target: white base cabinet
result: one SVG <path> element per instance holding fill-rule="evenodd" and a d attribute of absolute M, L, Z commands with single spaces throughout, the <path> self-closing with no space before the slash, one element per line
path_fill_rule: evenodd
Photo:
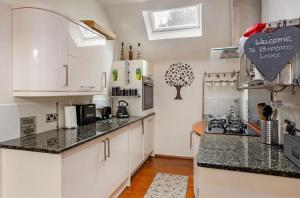
<path fill-rule="evenodd" d="M 123 183 L 128 178 L 128 133 L 128 127 L 125 127 L 109 135 L 82 146 L 63 153 L 62 158 L 62 198 L 80 198 L 84 197 L 89 198 L 109 197 L 119 185 Z"/>
<path fill-rule="evenodd" d="M 105 187 L 104 179 L 107 177 L 105 172 L 107 163 L 106 158 L 105 138 L 101 138 L 90 143 L 63 153 L 62 160 L 62 197 L 67 198 L 80 198 L 85 197 L 89 198 L 98 197 L 106 197 L 103 195 L 107 194 Z"/>
<path fill-rule="evenodd" d="M 133 174 L 141 164 L 143 161 L 143 129 L 142 120 L 131 125 L 130 126 L 130 134 L 129 132 L 130 138 L 129 148 L 130 156 L 130 174 Z"/>
<path fill-rule="evenodd" d="M 146 137 L 143 127 L 143 121 L 138 121 L 127 126 L 119 129 L 109 134 L 86 143 L 72 149 L 66 151 L 61 154 L 53 154 L 5 149 L 0 150 L 2 156 L 3 188 L 2 190 L 3 198 L 100 198 L 116 197 L 126 186 L 130 185 L 130 180 L 131 176 L 142 164 L 144 160 L 144 151 L 146 147 L 149 153 L 152 147 L 152 137 L 149 136 L 153 132 L 152 125 L 153 115 L 144 121 L 145 127 L 145 132 L 152 131 Z"/>
<path fill-rule="evenodd" d="M 146 117 L 143 121 L 144 131 L 143 142 L 144 140 L 144 160 L 145 160 L 153 153 L 154 147 L 154 132 L 155 116 L 151 116 L 147 118 Z"/>
<path fill-rule="evenodd" d="M 104 197 L 106 197 L 110 195 L 128 178 L 129 162 L 129 136 L 128 138 L 129 132 L 128 127 L 124 127 L 126 128 L 119 129 L 119 135 L 114 133 L 110 136 L 108 138 L 109 141 L 107 146 L 111 149 L 108 150 L 108 160 L 107 158 L 108 163 L 105 170 L 106 174 L 105 175 L 104 183 L 107 183 L 103 186 L 105 186 L 107 193 Z"/>
<path fill-rule="evenodd" d="M 190 148 L 192 152 L 193 160 L 193 175 L 194 173 L 193 182 L 193 187 L 195 198 L 199 198 L 199 168 L 197 164 L 197 160 L 200 143 L 201 138 L 198 134 L 194 132 L 190 132 Z"/>
<path fill-rule="evenodd" d="M 299 197 L 300 191 L 299 187 L 300 185 L 300 180 L 292 178 L 275 176 L 260 174 L 242 172 L 218 169 L 202 167 L 197 166 L 197 157 L 200 144 L 201 136 L 197 135 L 198 134 L 191 132 L 191 147 L 193 154 L 194 161 L 193 164 L 194 192 L 195 198 L 216 198 L 220 197 L 225 198 L 241 198 L 239 197 L 248 198 L 258 197 L 265 198 L 290 198 Z"/>
<path fill-rule="evenodd" d="M 198 167 L 199 169 L 197 177 L 199 178 L 198 189 L 198 194 L 195 198 L 216 198 L 220 197 L 225 198 L 288 198 L 294 198 L 299 197 L 300 191 L 300 180 L 295 178 L 291 178 L 285 177 L 275 176 L 259 174 L 242 172 L 225 170 L 217 169 L 210 168 Z"/>
<path fill-rule="evenodd" d="M 65 152 L 59 155 L 6 149 L 2 149 L 3 169 L 3 197 L 8 198 L 55 198 L 107 198 L 111 196 L 117 188 L 125 182 L 129 177 L 129 127 L 124 127 L 106 136 L 97 139 Z"/>

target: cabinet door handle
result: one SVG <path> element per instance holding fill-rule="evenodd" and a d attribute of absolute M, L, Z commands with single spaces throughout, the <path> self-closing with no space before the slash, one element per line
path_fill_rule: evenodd
<path fill-rule="evenodd" d="M 193 132 L 191 130 L 190 135 L 190 148 L 191 150 L 193 145 L 192 144 L 192 140 Z"/>
<path fill-rule="evenodd" d="M 107 88 L 107 74 L 108 73 L 104 72 L 102 74 L 102 84 L 104 84 L 104 86 L 101 86 L 104 88 L 102 89 Z M 103 79 L 104 77 L 104 81 L 103 83 Z"/>
<path fill-rule="evenodd" d="M 110 140 L 111 139 L 107 138 L 106 139 L 108 146 L 108 152 L 106 153 L 108 153 L 107 157 L 110 158 Z"/>
<path fill-rule="evenodd" d="M 106 152 L 106 141 L 105 140 L 101 141 L 104 143 L 104 161 L 108 160 L 107 159 Z"/>
<path fill-rule="evenodd" d="M 94 86 L 80 86 L 80 88 L 85 88 L 92 89 L 96 87 Z"/>
<path fill-rule="evenodd" d="M 67 65 L 62 66 L 65 68 L 65 82 L 64 86 L 68 86 L 69 84 L 69 66 Z"/>

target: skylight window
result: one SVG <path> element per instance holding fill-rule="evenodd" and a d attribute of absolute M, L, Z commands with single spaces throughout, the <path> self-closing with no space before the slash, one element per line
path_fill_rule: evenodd
<path fill-rule="evenodd" d="M 72 38 L 76 44 L 76 45 L 80 47 L 97 46 L 101 45 L 102 46 L 106 44 L 106 38 L 103 36 L 85 28 L 80 25 L 76 25 L 78 26 L 69 26 L 69 30 Z"/>
<path fill-rule="evenodd" d="M 80 29 L 83 37 L 86 39 L 95 39 L 100 37 L 96 34 L 80 26 L 79 27 Z"/>
<path fill-rule="evenodd" d="M 149 40 L 168 39 L 178 38 L 193 37 L 199 37 L 202 35 L 201 18 L 201 4 L 196 5 L 187 7 L 183 7 L 172 9 L 156 11 L 143 11 L 144 19 L 145 23 L 149 39 Z"/>

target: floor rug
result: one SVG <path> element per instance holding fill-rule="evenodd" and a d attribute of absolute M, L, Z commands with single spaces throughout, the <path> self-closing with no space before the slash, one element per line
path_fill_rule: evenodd
<path fill-rule="evenodd" d="M 185 198 L 186 196 L 187 186 L 188 180 L 188 176 L 184 176 L 169 174 L 161 173 L 157 173 L 152 183 L 144 197 L 145 198 Z"/>

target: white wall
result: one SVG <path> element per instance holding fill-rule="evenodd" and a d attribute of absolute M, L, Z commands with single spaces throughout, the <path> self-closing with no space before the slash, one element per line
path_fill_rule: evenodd
<path fill-rule="evenodd" d="M 192 65 L 195 75 L 195 79 L 191 87 L 182 88 L 181 94 L 184 100 L 174 100 L 176 94 L 176 90 L 174 87 L 170 87 L 165 83 L 164 78 L 165 73 L 170 65 L 177 62 L 175 60 L 155 64 L 154 71 L 154 89 L 155 99 L 154 103 L 156 115 L 155 138 L 155 153 L 160 154 L 178 156 L 189 156 L 191 155 L 189 147 L 189 134 L 192 124 L 202 119 L 202 108 L 203 93 L 202 88 L 204 72 L 218 72 L 222 71 L 227 72 L 232 72 L 233 69 L 237 70 L 239 65 L 211 65 L 210 61 L 206 60 L 187 60 L 182 62 Z"/>
<path fill-rule="evenodd" d="M 262 0 L 262 19 L 267 22 L 285 19 L 299 18 L 300 16 L 299 10 L 300 6 L 300 1 L 298 0 Z"/>
<path fill-rule="evenodd" d="M 270 21 L 286 19 L 299 18 L 300 16 L 299 7 L 300 9 L 300 0 L 262 0 L 262 13 L 263 21 Z M 284 91 L 276 96 L 276 99 L 284 101 L 284 105 L 279 111 L 279 121 L 281 124 L 280 132 L 281 130 L 281 139 L 283 136 L 283 127 L 284 119 L 289 119 L 297 123 L 297 128 L 300 129 L 300 87 L 296 87 L 296 95 L 292 95 L 292 88 L 289 88 Z M 300 65 L 298 62 L 298 66 Z"/>
<path fill-rule="evenodd" d="M 0 88 L 0 141 L 4 141 L 10 139 L 20 137 L 20 130 L 19 121 L 20 117 L 33 116 L 37 116 L 37 132 L 41 132 L 54 129 L 56 128 L 56 123 L 45 123 L 45 114 L 56 112 L 56 102 L 59 102 L 59 114 L 60 112 L 59 122 L 61 127 L 63 124 L 63 106 L 69 104 L 69 98 L 29 98 L 25 99 L 13 97 L 12 88 L 12 79 L 11 40 L 12 42 L 11 33 L 11 10 L 9 4 L 20 3 L 32 3 L 46 5 L 69 15 L 73 18 L 78 20 L 85 19 L 94 19 L 106 28 L 111 29 L 111 27 L 106 15 L 104 8 L 95 0 L 76 1 L 72 0 L 0 0 L 0 78 L 1 79 Z M 91 97 L 72 97 L 72 103 L 85 103 L 90 102 Z M 113 57 L 113 50 L 114 42 L 109 41 L 106 46 L 107 48 L 108 57 Z M 112 62 L 111 58 L 109 58 L 108 62 Z"/>
<path fill-rule="evenodd" d="M 209 54 L 209 49 L 212 47 L 228 46 L 231 42 L 230 13 L 230 0 L 160 0 L 158 1 L 150 1 L 142 3 L 117 6 L 107 8 L 108 15 L 114 29 L 118 35 L 118 40 L 119 44 L 124 40 L 126 49 L 128 52 L 129 44 L 133 44 L 135 48 L 138 42 L 141 42 L 143 47 L 143 56 L 152 63 L 164 61 L 183 59 L 181 60 L 199 60 L 208 58 Z M 197 4 L 198 2 L 202 3 L 203 17 L 203 36 L 195 38 L 176 39 L 166 40 L 149 41 L 148 38 L 142 14 L 143 10 L 165 9 Z M 119 52 L 116 52 L 117 58 L 119 58 Z"/>
<path fill-rule="evenodd" d="M 213 66 L 209 60 L 210 48 L 215 47 L 229 46 L 231 41 L 230 14 L 230 0 L 159 0 L 127 5 L 112 6 L 107 8 L 108 15 L 114 29 L 118 36 L 118 43 L 125 42 L 127 52 L 128 50 L 128 45 L 132 43 L 135 47 L 139 41 L 143 46 L 143 57 L 154 65 L 154 103 L 156 115 L 155 152 L 159 154 L 179 156 L 192 156 L 189 147 L 189 132 L 193 123 L 202 119 L 202 80 L 204 72 L 217 71 L 232 71 L 234 68 L 238 70 L 237 64 Z M 196 4 L 202 2 L 203 16 L 203 36 L 199 38 L 192 38 L 152 41 L 148 40 L 142 13 L 143 10 L 149 10 L 169 8 Z M 170 64 L 179 62 L 180 61 L 191 65 L 195 73 L 195 80 L 191 87 L 183 88 L 181 93 L 184 100 L 174 100 L 176 93 L 175 87 L 169 87 L 164 81 L 164 75 Z M 119 51 L 117 51 L 116 59 L 119 59 Z"/>

